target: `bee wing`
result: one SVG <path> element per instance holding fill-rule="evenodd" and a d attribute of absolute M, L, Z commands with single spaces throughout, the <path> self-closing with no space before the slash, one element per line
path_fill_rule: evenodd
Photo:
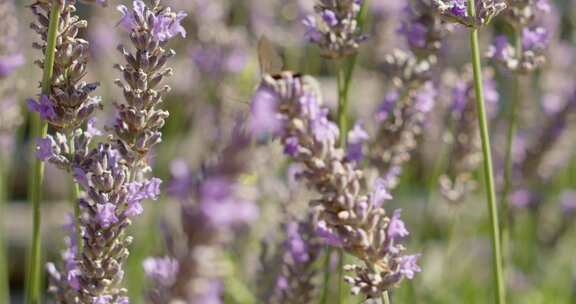
<path fill-rule="evenodd" d="M 279 54 L 275 49 L 269 40 L 263 35 L 258 42 L 258 55 L 260 66 L 261 71 L 262 75 L 269 74 L 273 75 L 282 73 L 283 67 L 283 62 L 282 58 Z"/>

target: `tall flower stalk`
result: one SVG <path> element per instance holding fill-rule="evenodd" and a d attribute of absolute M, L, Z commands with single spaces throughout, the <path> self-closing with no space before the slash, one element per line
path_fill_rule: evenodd
<path fill-rule="evenodd" d="M 118 65 L 127 83 L 116 81 L 124 90 L 127 104 L 118 105 L 119 114 L 114 127 L 115 133 L 93 147 L 92 143 L 95 136 L 103 135 L 89 118 L 94 110 L 100 105 L 100 99 L 88 96 L 98 85 L 80 81 L 85 74 L 87 42 L 76 37 L 79 29 L 86 27 L 86 22 L 75 16 L 75 1 L 67 1 L 61 9 L 62 31 L 59 43 L 52 90 L 49 95 L 41 95 L 38 101 L 29 100 L 29 107 L 40 114 L 58 132 L 38 140 L 38 159 L 49 162 L 71 174 L 82 192 L 78 202 L 78 211 L 69 228 L 71 236 L 67 241 L 68 248 L 63 253 L 64 262 L 61 268 L 49 262 L 47 269 L 50 275 L 50 291 L 59 303 L 86 303 L 115 304 L 128 302 L 127 291 L 122 285 L 124 274 L 123 265 L 129 254 L 128 248 L 132 241 L 126 230 L 133 218 L 143 213 L 141 202 L 147 199 L 158 199 L 161 180 L 148 176 L 149 169 L 147 158 L 149 150 L 162 140 L 160 130 L 169 114 L 158 108 L 163 102 L 163 94 L 169 91 L 169 86 L 164 86 L 160 92 L 155 89 L 164 77 L 171 74 L 172 70 L 163 68 L 168 60 L 175 52 L 164 48 L 167 42 L 176 35 L 186 36 L 180 22 L 185 15 L 181 12 L 177 14 L 155 1 L 153 7 L 148 9 L 142 1 L 135 1 L 132 11 L 123 5 L 118 8 L 123 15 L 121 24 L 129 33 L 136 50 L 134 55 L 121 46 L 120 50 L 128 62 L 126 66 Z M 50 5 L 39 3 L 32 8 L 41 20 L 35 29 L 42 34 L 42 11 L 50 10 Z"/>
<path fill-rule="evenodd" d="M 412 279 L 420 269 L 417 264 L 418 255 L 403 255 L 404 247 L 400 244 L 401 240 L 409 234 L 400 218 L 400 210 L 396 210 L 392 216 L 387 216 L 383 208 L 384 201 L 391 198 L 382 179 L 377 179 L 371 192 L 363 194 L 362 187 L 365 183 L 362 171 L 356 168 L 356 164 L 347 160 L 343 149 L 337 146 L 339 135 L 339 127 L 328 119 L 328 110 L 322 106 L 322 98 L 316 81 L 311 77 L 285 72 L 279 75 L 265 75 L 253 98 L 253 109 L 270 109 L 269 117 L 274 117 L 270 124 L 261 127 L 257 133 L 272 134 L 279 138 L 284 146 L 284 152 L 303 167 L 303 171 L 297 175 L 319 194 L 319 198 L 312 200 L 310 204 L 314 211 L 315 232 L 333 247 L 340 248 L 346 253 L 355 256 L 361 263 L 343 267 L 352 274 L 345 277 L 345 281 L 349 283 L 353 294 L 362 294 L 367 298 L 380 298 L 382 294 L 398 285 L 403 278 Z"/>
<path fill-rule="evenodd" d="M 41 289 L 41 275 L 42 263 L 41 240 L 40 232 L 41 220 L 40 202 L 42 198 L 41 194 L 44 174 L 44 163 L 35 157 L 36 145 L 32 142 L 31 147 L 32 162 L 28 194 L 28 198 L 31 200 L 33 212 L 33 222 L 31 251 L 29 257 L 29 265 L 26 294 L 27 303 L 35 304 L 40 303 Z M 58 31 L 61 9 L 59 1 L 52 2 L 38 2 L 35 4 L 49 6 L 49 23 L 43 38 L 46 44 L 44 51 L 44 55 L 43 74 L 41 87 L 42 95 L 46 95 L 50 94 L 53 74 Z M 42 120 L 40 113 L 32 116 L 32 129 L 31 134 L 32 138 L 42 138 L 47 135 L 48 123 Z"/>
<path fill-rule="evenodd" d="M 474 82 L 479 129 L 482 147 L 484 175 L 491 232 L 492 245 L 493 281 L 495 292 L 495 302 L 500 304 L 506 303 L 506 295 L 503 271 L 503 258 L 501 250 L 501 242 L 500 227 L 494 182 L 493 168 L 488 123 L 484 95 L 484 87 L 481 62 L 480 49 L 478 38 L 480 28 L 487 24 L 507 7 L 506 2 L 501 0 L 470 0 L 466 2 L 461 0 L 433 0 L 434 7 L 446 20 L 459 23 L 469 28 L 470 32 L 471 59 L 473 68 Z"/>
<path fill-rule="evenodd" d="M 489 128 L 487 118 L 484 96 L 483 80 L 481 63 L 480 50 L 478 38 L 479 28 L 473 26 L 470 30 L 470 38 L 474 79 L 474 85 L 476 96 L 476 101 L 484 162 L 484 173 L 486 192 L 491 225 L 492 251 L 494 282 L 495 287 L 496 303 L 502 304 L 506 303 L 505 286 L 503 271 L 503 266 L 500 235 L 499 227 L 498 210 L 495 191 L 493 167 L 489 134 Z M 468 5 L 468 14 L 474 19 L 477 13 L 475 0 L 469 0 Z"/>

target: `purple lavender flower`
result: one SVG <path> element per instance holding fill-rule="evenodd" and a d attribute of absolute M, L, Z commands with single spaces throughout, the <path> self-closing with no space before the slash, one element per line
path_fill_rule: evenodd
<path fill-rule="evenodd" d="M 381 123 L 391 116 L 394 108 L 400 97 L 398 91 L 392 91 L 388 93 L 387 93 L 384 99 L 380 104 L 376 112 L 376 117 L 377 121 Z"/>
<path fill-rule="evenodd" d="M 356 20 L 361 7 L 361 1 L 349 0 L 319 0 L 319 2 L 315 7 L 316 15 L 311 15 L 304 18 L 303 23 L 306 28 L 305 37 L 311 42 L 317 44 L 320 48 L 323 56 L 333 59 L 346 57 L 355 53 L 359 47 L 359 43 L 363 42 L 366 38 L 361 32 Z"/>
<path fill-rule="evenodd" d="M 274 92 L 273 92 L 266 88 L 262 88 L 257 90 L 252 99 L 252 112 L 253 114 L 250 121 L 250 128 L 253 135 L 257 137 L 270 134 L 273 135 L 277 134 L 281 129 L 281 122 L 278 118 L 276 112 Z"/>
<path fill-rule="evenodd" d="M 409 233 L 405 226 L 404 222 L 400 219 L 401 210 L 400 209 L 396 210 L 395 210 L 393 215 L 389 222 L 388 227 L 387 234 L 390 239 L 395 240 L 405 237 L 409 235 Z"/>
<path fill-rule="evenodd" d="M 468 0 L 433 0 L 432 3 L 434 7 L 447 21 L 456 22 L 469 27 L 477 28 L 488 24 L 491 20 L 493 18 L 500 14 L 507 6 L 507 2 L 504 0 L 475 0 L 475 7 L 476 11 L 474 17 L 468 14 Z"/>
<path fill-rule="evenodd" d="M 276 280 L 276 285 L 270 303 L 278 304 L 285 303 L 311 303 L 315 300 L 316 290 L 315 279 L 317 272 L 314 266 L 320 256 L 321 250 L 320 242 L 314 232 L 311 216 L 310 214 L 306 219 L 299 221 L 293 220 L 284 225 L 285 239 L 283 243 L 282 266 L 279 274 Z"/>
<path fill-rule="evenodd" d="M 167 287 L 171 287 L 176 281 L 179 270 L 179 265 L 178 261 L 170 257 L 164 257 L 160 258 L 148 258 L 143 261 L 143 267 L 146 275 L 155 281 L 155 283 Z"/>
<path fill-rule="evenodd" d="M 417 264 L 418 259 L 421 255 L 408 255 L 410 256 L 405 256 L 401 258 L 400 264 L 400 268 L 399 272 L 403 274 L 406 278 L 411 279 L 413 279 L 415 274 L 422 271 L 420 267 Z"/>
<path fill-rule="evenodd" d="M 56 114 L 55 112 L 53 103 L 47 95 L 41 95 L 39 101 L 32 99 L 27 99 L 27 106 L 30 111 L 39 113 L 41 118 L 45 120 L 52 119 L 56 118 Z"/>
<path fill-rule="evenodd" d="M 55 150 L 56 144 L 53 139 L 52 137 L 45 137 L 47 138 L 37 139 L 36 143 L 38 148 L 36 153 L 36 157 L 41 160 L 44 161 L 48 160 L 56 155 Z"/>
<path fill-rule="evenodd" d="M 545 28 L 541 27 L 537 27 L 533 28 L 524 28 L 522 31 L 522 48 L 534 51 L 542 50 L 546 48 L 549 40 L 549 36 L 548 32 Z"/>
<path fill-rule="evenodd" d="M 351 161 L 361 161 L 364 155 L 363 150 L 363 146 L 365 142 L 370 138 L 368 134 L 361 123 L 357 123 L 348 134 L 348 140 L 347 138 L 348 143 L 347 150 L 347 159 Z"/>
<path fill-rule="evenodd" d="M 170 8 L 163 9 L 157 8 L 156 11 L 148 9 L 143 1 L 139 0 L 135 0 L 133 3 L 133 8 L 132 10 L 123 5 L 118 5 L 117 10 L 121 12 L 122 17 L 119 23 L 127 32 L 131 32 L 150 31 L 154 39 L 161 42 L 164 42 L 180 34 L 184 39 L 186 36 L 186 32 L 180 23 L 188 14 L 182 11 L 177 13 L 173 13 Z"/>
<path fill-rule="evenodd" d="M 274 91 L 275 100 L 271 100 L 281 118 L 283 125 L 283 132 L 278 136 L 285 145 L 288 138 L 297 137 L 301 147 L 298 153 L 291 157 L 304 167 L 301 176 L 305 178 L 310 188 L 315 189 L 321 196 L 312 202 L 318 209 L 315 231 L 325 242 L 334 246 L 340 246 L 349 253 L 364 261 L 366 265 L 357 265 L 345 268 L 355 274 L 345 279 L 351 284 L 353 293 L 361 292 L 370 297 L 374 297 L 398 283 L 404 276 L 399 267 L 391 268 L 392 264 L 399 265 L 403 248 L 386 232 L 390 231 L 394 237 L 407 234 L 397 212 L 392 220 L 384 216 L 385 213 L 381 206 L 388 193 L 382 189 L 383 182 L 378 183 L 376 190 L 365 195 L 359 194 L 360 186 L 363 182 L 361 171 L 356 168 L 353 162 L 346 161 L 344 152 L 336 147 L 336 143 L 331 136 L 318 136 L 315 129 L 318 116 L 327 119 L 325 108 L 321 107 L 321 96 L 313 78 L 285 73 L 279 77 L 265 76 L 258 90 L 266 89 Z"/>

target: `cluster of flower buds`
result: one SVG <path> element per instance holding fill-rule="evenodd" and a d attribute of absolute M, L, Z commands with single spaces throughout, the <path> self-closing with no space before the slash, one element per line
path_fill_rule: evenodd
<path fill-rule="evenodd" d="M 405 10 L 405 17 L 399 31 L 405 38 L 411 51 L 405 51 L 397 49 L 385 57 L 384 69 L 391 78 L 394 89 L 387 94 L 377 110 L 376 117 L 378 128 L 370 143 L 368 157 L 372 165 L 378 169 L 381 175 L 385 176 L 390 187 L 395 187 L 403 164 L 409 160 L 418 143 L 418 137 L 422 132 L 422 125 L 435 104 L 436 90 L 431 78 L 432 70 L 437 62 L 437 54 L 442 44 L 442 39 L 451 27 L 433 12 L 431 2 L 426 0 L 414 0 L 409 3 Z"/>
<path fill-rule="evenodd" d="M 576 110 L 576 93 L 573 94 L 556 113 L 548 117 L 541 131 L 535 140 L 527 145 L 523 159 L 517 159 L 522 177 L 526 180 L 540 179 L 542 175 L 543 166 L 546 160 L 546 156 L 551 152 L 562 136 L 567 130 L 567 126 L 572 119 Z"/>
<path fill-rule="evenodd" d="M 119 46 L 119 50 L 126 61 L 125 65 L 118 64 L 114 66 L 122 73 L 123 80 L 116 80 L 116 84 L 122 88 L 126 103 L 116 105 L 119 113 L 114 128 L 118 149 L 122 155 L 131 165 L 133 170 L 145 172 L 149 168 L 146 157 L 151 149 L 157 144 L 161 142 L 161 130 L 169 113 L 161 108 L 165 94 L 170 91 L 170 87 L 166 85 L 158 89 L 159 84 L 166 77 L 172 75 L 173 69 L 165 67 L 166 62 L 176 54 L 172 49 L 166 49 L 166 45 L 170 39 L 178 35 L 185 37 L 186 32 L 180 23 L 185 16 L 185 12 L 173 13 L 169 7 L 162 7 L 158 0 L 153 1 L 153 5 L 149 8 L 141 0 L 135 0 L 132 10 L 121 4 L 117 9 L 123 14 L 119 25 L 128 32 L 135 51 L 131 52 L 123 46 Z"/>
<path fill-rule="evenodd" d="M 379 107 L 376 116 L 379 123 L 379 127 L 375 137 L 370 147 L 370 161 L 382 174 L 386 174 L 410 160 L 412 151 L 417 147 L 417 138 L 422 132 L 422 125 L 425 120 L 426 116 L 432 109 L 435 103 L 436 90 L 432 82 L 427 81 L 420 87 L 408 90 L 395 90 L 388 93 Z"/>
<path fill-rule="evenodd" d="M 379 297 L 381 293 L 396 286 L 404 277 L 410 278 L 421 269 L 416 265 L 417 256 L 403 256 L 404 247 L 398 242 L 408 234 L 397 210 L 391 218 L 386 215 L 383 205 L 384 201 L 391 198 L 383 180 L 377 178 L 374 191 L 368 194 L 361 194 L 361 185 L 365 184 L 362 171 L 357 169 L 354 162 L 348 162 L 344 151 L 336 146 L 339 133 L 338 127 L 328 119 L 328 110 L 322 106 L 322 98 L 316 82 L 312 77 L 284 72 L 278 76 L 265 75 L 253 98 L 253 109 L 270 109 L 269 116 L 276 120 L 278 124 L 269 124 L 275 128 L 264 128 L 254 131 L 275 135 L 281 139 L 286 154 L 303 167 L 297 178 L 304 180 L 309 187 L 319 193 L 320 197 L 310 202 L 314 210 L 314 222 L 317 234 L 330 245 L 342 248 L 348 253 L 358 258 L 364 264 L 346 267 L 356 275 L 345 278 L 352 286 L 352 292 L 356 294 L 361 293 L 370 298 Z"/>
<path fill-rule="evenodd" d="M 471 67 L 466 67 L 463 72 L 446 78 L 445 81 L 451 92 L 449 107 L 449 114 L 448 121 L 451 143 L 451 157 L 446 173 L 439 177 L 440 191 L 446 200 L 452 203 L 462 202 L 469 193 L 476 189 L 476 182 L 473 175 L 482 161 L 482 155 L 477 120 L 476 98 L 474 92 Z M 488 104 L 490 116 L 494 116 L 496 106 L 499 98 L 491 70 L 484 70 L 484 87 L 485 99 Z"/>
<path fill-rule="evenodd" d="M 48 1 L 38 1 L 31 6 L 39 21 L 33 27 L 45 41 L 47 34 L 47 21 L 51 10 L 59 7 L 61 15 L 57 40 L 55 66 L 49 95 L 42 95 L 38 101 L 30 100 L 29 107 L 36 111 L 56 129 L 57 133 L 38 140 L 37 156 L 43 161 L 47 161 L 70 173 L 82 191 L 79 201 L 78 235 L 83 244 L 69 243 L 64 266 L 60 272 L 54 264 L 47 265 L 51 275 L 50 290 L 61 303 L 128 303 L 127 290 L 121 286 L 124 275 L 123 265 L 129 254 L 128 248 L 133 239 L 124 231 L 131 223 L 131 218 L 141 214 L 143 210 L 141 202 L 147 199 L 158 199 L 161 181 L 156 178 L 147 178 L 145 174 L 147 167 L 141 164 L 140 160 L 145 158 L 148 150 L 139 150 L 137 159 L 129 153 L 139 139 L 127 138 L 127 144 L 113 136 L 91 148 L 91 142 L 94 136 L 103 135 L 89 118 L 100 101 L 87 95 L 96 88 L 96 84 L 86 84 L 80 80 L 86 74 L 87 52 L 88 43 L 77 37 L 79 30 L 86 27 L 86 22 L 75 16 L 75 1 L 60 3 Z M 174 53 L 163 50 L 162 46 L 177 33 L 186 34 L 178 23 L 185 14 L 172 14 L 168 8 L 162 8 L 156 0 L 153 10 L 148 9 L 142 1 L 135 1 L 133 10 L 120 6 L 123 16 L 121 24 L 131 31 L 131 38 L 138 50 L 135 56 L 123 51 L 129 67 L 119 66 L 128 84 L 124 91 L 129 104 L 117 106 L 121 109 L 118 123 L 129 128 L 137 137 L 148 130 L 160 138 L 159 131 L 167 114 L 159 113 L 154 107 L 161 102 L 161 97 L 153 89 L 167 72 L 158 71 Z M 34 46 L 44 51 L 47 47 L 45 42 Z"/>
<path fill-rule="evenodd" d="M 286 238 L 283 245 L 285 251 L 282 255 L 282 267 L 278 276 L 273 296 L 270 303 L 284 304 L 282 303 L 313 303 L 316 295 L 316 284 L 313 282 L 317 274 L 317 270 L 314 266 L 320 256 L 322 243 L 320 239 L 316 236 L 312 220 L 309 218 L 300 221 L 296 220 L 286 223 L 284 229 Z"/>
<path fill-rule="evenodd" d="M 437 17 L 432 8 L 431 0 L 413 0 L 405 7 L 405 18 L 402 22 L 399 31 L 406 39 L 408 45 L 414 54 L 420 58 L 426 58 L 430 56 L 435 56 L 441 47 L 443 38 L 445 37 L 450 28 L 449 24 L 445 23 L 442 19 Z"/>
<path fill-rule="evenodd" d="M 15 15 L 14 5 L 11 0 L 0 0 L 0 104 L 2 108 L 0 112 L 0 149 L 7 151 L 12 146 L 13 132 L 21 123 L 22 119 L 19 107 L 16 98 L 15 88 L 17 87 L 17 83 L 12 73 L 20 66 L 24 63 L 24 58 L 18 49 L 18 31 L 17 27 L 18 23 Z"/>
<path fill-rule="evenodd" d="M 507 0 L 432 0 L 433 7 L 437 10 L 440 15 L 444 17 L 448 21 L 458 23 L 471 28 L 479 28 L 490 23 L 491 20 L 502 12 L 507 6 Z M 470 1 L 474 1 L 475 12 L 471 12 Z"/>
<path fill-rule="evenodd" d="M 362 0 L 320 0 L 315 7 L 316 15 L 311 15 L 304 19 L 304 24 L 307 28 L 306 33 L 306 38 L 320 47 L 321 54 L 327 58 L 336 59 L 343 58 L 355 54 L 359 46 L 367 37 L 362 34 L 358 25 L 357 18 L 362 4 Z"/>
<path fill-rule="evenodd" d="M 89 124 L 88 130 L 76 129 L 70 139 L 61 133 L 39 140 L 37 156 L 43 161 L 47 161 L 73 174 L 74 178 L 85 194 L 79 201 L 81 213 L 79 220 L 81 229 L 80 233 L 83 244 L 81 254 L 67 257 L 64 270 L 59 272 L 54 264 L 47 264 L 51 275 L 51 291 L 63 303 L 91 303 L 98 300 L 103 301 L 97 303 L 125 303 L 126 290 L 120 287 L 123 276 L 122 265 L 128 256 L 128 247 L 133 239 L 125 234 L 125 228 L 131 224 L 130 218 L 139 215 L 144 211 L 140 203 L 146 199 L 157 199 L 161 181 L 156 178 L 140 181 L 132 181 L 129 169 L 119 153 L 108 143 L 99 143 L 96 148 L 90 149 L 90 145 L 94 136 L 102 134 Z M 74 241 L 68 251 L 78 252 L 77 245 Z"/>
<path fill-rule="evenodd" d="M 200 174 L 193 174 L 183 161 L 175 161 L 172 167 L 173 178 L 170 187 L 171 195 L 179 199 L 182 205 L 182 230 L 187 241 L 184 245 L 170 241 L 172 235 L 168 235 L 169 257 L 149 258 L 144 263 L 145 273 L 154 281 L 154 288 L 148 293 L 152 303 L 220 303 L 223 295 L 223 280 L 229 272 L 226 261 L 222 255 L 223 249 L 234 237 L 235 230 L 257 219 L 259 211 L 253 200 L 242 193 L 243 185 L 238 180 L 247 169 L 251 140 L 238 124 L 218 159 L 206 163 Z"/>
<path fill-rule="evenodd" d="M 507 36 L 503 35 L 497 36 L 487 55 L 510 71 L 521 73 L 529 73 L 539 68 L 545 64 L 546 60 L 546 53 L 550 39 L 550 35 L 548 29 L 540 25 L 541 21 L 541 15 L 548 13 L 551 8 L 546 0 L 516 0 L 510 2 L 506 14 L 506 19 L 514 28 L 516 32 L 516 43 L 511 44 Z"/>
<path fill-rule="evenodd" d="M 91 116 L 95 109 L 101 107 L 101 98 L 89 96 L 98 87 L 98 83 L 87 83 L 82 80 L 86 74 L 86 69 L 89 53 L 89 45 L 87 41 L 78 37 L 79 33 L 87 27 L 87 22 L 76 15 L 76 1 L 65 1 L 62 6 L 56 6 L 53 1 L 40 0 L 30 6 L 37 19 L 36 23 L 31 24 L 32 29 L 38 33 L 42 40 L 38 43 L 34 43 L 33 47 L 45 53 L 47 44 L 49 12 L 57 7 L 61 10 L 57 42 L 53 76 L 51 80 L 50 94 L 42 95 L 38 100 L 28 99 L 28 105 L 29 109 L 36 112 L 53 127 L 68 133 L 81 126 Z M 42 59 L 35 62 L 41 69 L 45 65 Z"/>

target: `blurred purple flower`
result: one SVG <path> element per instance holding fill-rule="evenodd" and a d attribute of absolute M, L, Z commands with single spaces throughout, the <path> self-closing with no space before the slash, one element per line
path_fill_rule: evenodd
<path fill-rule="evenodd" d="M 102 205 L 98 205 L 96 217 L 96 222 L 97 220 L 98 224 L 104 228 L 106 228 L 115 223 L 119 220 L 118 219 L 115 212 L 116 212 L 116 207 L 114 204 L 110 203 L 106 203 Z"/>
<path fill-rule="evenodd" d="M 200 209 L 203 215 L 207 218 L 214 224 L 218 226 L 222 225 L 224 228 L 240 224 L 248 223 L 254 220 L 258 217 L 259 211 L 256 205 L 252 202 L 237 198 L 232 195 L 234 184 L 226 178 L 216 177 L 211 177 L 202 183 L 200 187 Z"/>
<path fill-rule="evenodd" d="M 191 188 L 193 185 L 192 175 L 186 161 L 181 159 L 173 160 L 170 166 L 170 170 L 172 177 L 169 184 L 168 189 L 168 193 L 181 201 L 187 201 L 191 196 Z"/>
<path fill-rule="evenodd" d="M 389 190 L 389 185 L 387 181 L 386 180 L 381 178 L 377 178 L 374 183 L 373 188 L 373 192 L 372 192 L 370 197 L 371 201 L 371 204 L 376 207 L 381 207 L 383 203 L 387 200 L 388 200 L 392 199 L 392 195 L 389 193 L 388 188 Z"/>
<path fill-rule="evenodd" d="M 400 96 L 398 92 L 399 91 L 392 91 L 388 93 L 387 93 L 383 100 L 378 107 L 377 111 L 376 112 L 376 118 L 378 122 L 382 122 L 386 120 L 392 113 Z"/>
<path fill-rule="evenodd" d="M 293 136 L 293 137 L 286 138 L 284 145 L 284 153 L 290 156 L 296 156 L 299 150 L 299 142 L 298 138 Z"/>
<path fill-rule="evenodd" d="M 124 213 L 128 216 L 136 216 L 142 214 L 143 210 L 141 203 L 143 200 L 148 199 L 157 200 L 160 194 L 160 184 L 163 182 L 157 178 L 152 178 L 143 182 L 133 182 L 127 185 L 127 189 L 128 187 L 127 204 L 128 206 Z"/>
<path fill-rule="evenodd" d="M 400 219 L 401 213 L 401 211 L 402 210 L 398 209 L 394 211 L 393 215 L 390 219 L 390 220 L 387 232 L 387 236 L 392 240 L 396 240 L 405 237 L 409 235 L 409 233 L 405 226 L 404 222 Z"/>
<path fill-rule="evenodd" d="M 55 156 L 55 148 L 54 148 L 56 144 L 54 140 L 51 136 L 47 136 L 49 137 L 37 139 L 36 142 L 37 146 L 36 157 L 41 160 L 45 161 Z"/>
<path fill-rule="evenodd" d="M 27 99 L 27 106 L 30 111 L 39 113 L 41 118 L 45 120 L 52 119 L 56 118 L 56 114 L 55 112 L 53 103 L 47 95 L 41 95 L 39 102 L 31 98 Z"/>
<path fill-rule="evenodd" d="M 160 258 L 148 258 L 143 261 L 143 267 L 146 275 L 152 279 L 158 284 L 165 287 L 169 287 L 173 285 L 176 281 L 177 276 L 179 269 L 179 265 L 178 261 L 170 257 L 164 257 Z"/>
<path fill-rule="evenodd" d="M 427 39 L 428 30 L 426 26 L 420 23 L 416 22 L 403 22 L 399 30 L 398 29 L 399 34 L 404 35 L 408 43 L 411 47 L 418 48 L 424 48 L 428 42 Z M 411 10 L 411 7 L 407 7 L 408 10 Z"/>
<path fill-rule="evenodd" d="M 167 40 L 180 34 L 184 39 L 186 36 L 186 31 L 180 23 L 188 14 L 182 11 L 174 13 L 169 9 L 164 10 L 161 14 L 156 14 L 148 9 L 143 1 L 139 0 L 135 0 L 133 3 L 133 9 L 131 10 L 124 5 L 120 5 L 116 8 L 123 15 L 119 23 L 126 31 L 130 32 L 139 30 L 146 22 L 150 21 L 152 36 L 157 40 L 162 42 Z"/>
<path fill-rule="evenodd" d="M 305 39 L 309 41 L 310 42 L 317 42 L 321 41 L 322 37 L 322 33 L 318 30 L 316 20 L 314 16 L 308 16 L 304 18 L 302 22 L 306 29 L 306 31 L 304 35 Z"/>
<path fill-rule="evenodd" d="M 547 48 L 549 39 L 549 35 L 547 30 L 542 27 L 529 28 L 527 27 L 522 30 L 522 45 L 523 49 L 528 50 L 542 50 Z"/>
<path fill-rule="evenodd" d="M 348 134 L 347 159 L 351 161 L 361 161 L 363 158 L 363 146 L 365 142 L 369 139 L 369 135 L 363 127 L 362 123 L 356 123 L 352 130 Z"/>
<path fill-rule="evenodd" d="M 410 280 L 414 278 L 415 273 L 421 272 L 421 268 L 417 265 L 417 262 L 420 256 L 421 255 L 409 255 L 407 256 L 402 256 L 400 262 L 400 273 Z"/>
<path fill-rule="evenodd" d="M 277 113 L 278 101 L 275 93 L 265 86 L 261 86 L 255 93 L 252 102 L 250 126 L 251 133 L 256 136 L 271 135 L 275 135 L 280 132 L 282 125 Z"/>
<path fill-rule="evenodd" d="M 302 237 L 299 231 L 299 226 L 298 222 L 289 222 L 286 228 L 287 238 L 285 241 L 285 247 L 291 255 L 294 260 L 298 263 L 306 263 L 310 258 L 308 251 L 308 246 L 306 242 Z"/>
<path fill-rule="evenodd" d="M 437 97 L 437 92 L 432 82 L 428 81 L 416 93 L 414 106 L 417 111 L 422 113 L 426 113 L 430 112 L 433 108 L 435 103 L 436 95 Z"/>
<path fill-rule="evenodd" d="M 339 235 L 334 232 L 330 231 L 331 230 L 327 227 L 327 223 L 324 221 L 320 221 L 317 223 L 316 230 L 316 234 L 320 237 L 322 238 L 326 245 L 336 247 L 340 247 L 343 243 L 342 239 Z"/>
<path fill-rule="evenodd" d="M 102 131 L 95 127 L 96 122 L 96 118 L 92 118 L 94 117 L 88 119 L 86 129 L 85 134 L 91 137 L 104 135 L 103 134 Z"/>
<path fill-rule="evenodd" d="M 532 200 L 532 194 L 526 189 L 520 189 L 513 191 L 509 196 L 509 201 L 511 205 L 515 208 L 519 208 L 520 209 L 525 208 L 529 206 Z"/>

